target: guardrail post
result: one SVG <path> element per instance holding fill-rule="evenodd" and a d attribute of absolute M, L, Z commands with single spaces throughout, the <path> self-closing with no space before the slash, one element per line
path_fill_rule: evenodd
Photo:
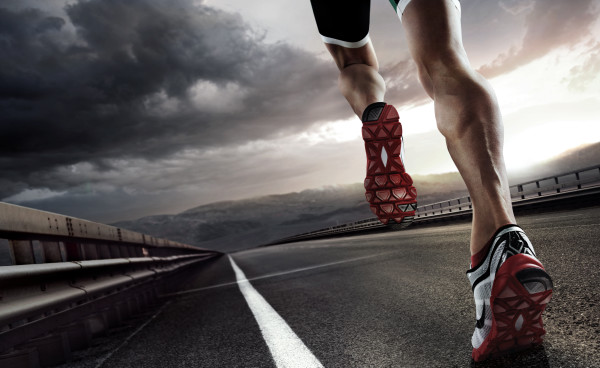
<path fill-rule="evenodd" d="M 0 266 L 5 266 L 14 265 L 15 263 L 15 259 L 13 249 L 11 245 L 8 240 L 4 239 L 0 239 Z"/>
<path fill-rule="evenodd" d="M 120 248 L 118 244 L 111 244 L 110 246 L 109 244 L 110 255 L 111 253 L 111 258 L 120 258 L 121 256 Z"/>
<path fill-rule="evenodd" d="M 581 183 L 578 181 L 580 181 L 580 177 L 579 172 L 576 172 L 575 174 L 576 178 L 577 182 L 578 180 L 577 189 L 581 189 Z"/>
<path fill-rule="evenodd" d="M 64 245 L 66 253 L 66 261 L 77 261 L 82 260 L 82 254 L 81 249 L 79 244 L 74 242 L 65 242 Z"/>
<path fill-rule="evenodd" d="M 92 337 L 106 336 L 108 332 L 108 323 L 106 313 L 98 312 L 93 314 L 89 315 L 85 318 L 85 322 L 87 326 Z"/>
<path fill-rule="evenodd" d="M 117 326 L 122 323 L 122 322 L 125 318 L 120 307 L 118 302 L 117 304 L 113 305 L 105 310 L 105 314 L 106 320 L 107 323 L 109 328 Z"/>
<path fill-rule="evenodd" d="M 32 243 L 32 247 L 34 259 L 34 263 L 38 263 L 38 264 L 46 262 L 43 247 L 40 241 L 36 240 L 32 240 L 31 243 Z"/>
<path fill-rule="evenodd" d="M 559 184 L 559 182 L 558 177 L 555 177 L 554 180 L 555 180 L 555 184 Z M 560 188 L 557 188 L 556 191 L 558 193 L 560 193 Z"/>
<path fill-rule="evenodd" d="M 540 186 L 539 181 L 534 182 L 536 183 L 536 187 L 539 188 L 540 188 Z M 540 192 L 538 192 L 538 196 L 540 196 L 543 194 Z"/>
<path fill-rule="evenodd" d="M 31 264 L 35 263 L 35 259 L 31 240 L 9 240 L 11 245 L 14 256 L 15 262 L 16 265 L 23 264 Z"/>
<path fill-rule="evenodd" d="M 523 187 L 523 185 L 517 185 L 517 195 L 518 193 L 522 193 L 524 192 Z M 521 199 L 525 199 L 525 195 L 523 194 L 521 194 Z"/>
<path fill-rule="evenodd" d="M 65 244 L 63 241 L 58 241 L 61 254 L 61 257 L 63 261 L 67 261 L 67 254 Z"/>
<path fill-rule="evenodd" d="M 108 244 L 102 243 L 104 244 L 100 244 L 96 247 L 98 248 L 98 253 L 100 257 L 100 259 L 108 259 L 112 258 L 111 255 L 110 249 Z"/>
<path fill-rule="evenodd" d="M 96 244 L 92 243 L 83 243 L 81 246 L 83 250 L 85 260 L 94 260 L 99 258 L 97 249 Z"/>
<path fill-rule="evenodd" d="M 81 350 L 86 348 L 90 346 L 92 338 L 91 333 L 87 325 L 84 321 L 77 321 L 71 323 L 67 325 L 62 326 L 57 330 L 61 333 L 66 334 L 69 344 L 71 350 Z"/>
<path fill-rule="evenodd" d="M 62 262 L 67 260 L 63 258 L 61 251 L 59 242 L 53 241 L 42 241 L 41 244 L 43 249 L 46 262 Z"/>
<path fill-rule="evenodd" d="M 458 198 L 458 203 L 459 207 L 458 208 L 460 212 L 462 209 L 461 205 L 460 207 L 461 202 L 460 198 Z"/>

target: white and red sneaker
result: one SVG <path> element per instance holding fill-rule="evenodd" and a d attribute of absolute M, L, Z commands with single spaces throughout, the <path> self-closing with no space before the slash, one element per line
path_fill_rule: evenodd
<path fill-rule="evenodd" d="M 553 286 L 552 280 L 536 256 L 531 243 L 521 228 L 515 225 L 506 225 L 497 230 L 493 237 L 485 259 L 467 272 L 474 294 L 477 323 L 472 339 L 473 350 L 472 357 L 477 362 L 527 348 L 541 343 L 545 331 L 542 320 L 542 314 L 551 297 Z"/>
<path fill-rule="evenodd" d="M 398 224 L 407 225 L 411 223 L 414 217 L 417 206 L 416 198 L 417 194 L 412 179 L 405 171 L 403 156 L 402 126 L 399 121 L 399 115 L 394 106 L 381 102 L 369 105 L 365 110 L 362 119 L 363 123 L 362 134 L 364 140 L 367 157 L 367 173 L 364 183 L 366 191 L 366 197 L 372 211 L 383 224 Z"/>

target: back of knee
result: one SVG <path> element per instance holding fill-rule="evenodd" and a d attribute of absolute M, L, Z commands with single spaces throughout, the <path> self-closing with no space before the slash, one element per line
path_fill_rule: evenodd
<path fill-rule="evenodd" d="M 359 48 L 348 48 L 331 44 L 326 44 L 326 45 L 337 65 L 340 71 L 353 65 L 366 65 L 378 71 L 379 65 L 372 46 L 369 42 L 367 45 Z"/>

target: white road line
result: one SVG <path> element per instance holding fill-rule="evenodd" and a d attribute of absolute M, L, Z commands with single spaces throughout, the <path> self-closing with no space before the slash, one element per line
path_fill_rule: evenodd
<path fill-rule="evenodd" d="M 385 255 L 394 252 L 386 252 L 360 257 L 352 258 L 339 261 L 332 262 L 299 268 L 286 271 L 271 273 L 254 277 L 247 280 L 251 281 L 291 274 L 305 271 L 315 269 L 327 267 L 335 265 L 342 264 L 375 257 Z M 235 282 L 229 282 L 212 285 L 193 289 L 185 290 L 178 292 L 161 295 L 161 297 L 167 297 L 190 294 L 193 293 L 227 286 L 236 285 L 237 281 Z"/>
<path fill-rule="evenodd" d="M 122 343 L 99 360 L 95 367 L 95 368 L 99 368 L 103 366 L 106 361 L 119 350 L 124 346 L 136 335 L 141 331 L 161 313 L 165 308 L 167 306 L 172 302 L 169 301 L 163 305 L 157 312 L 142 325 L 126 338 Z"/>
<path fill-rule="evenodd" d="M 254 288 L 246 278 L 247 277 L 228 254 L 231 265 L 234 270 L 239 288 L 242 293 L 260 328 L 263 337 L 278 368 L 292 368 L 296 367 L 301 368 L 324 367 L 319 361 L 292 330 L 283 319 L 258 292 Z"/>

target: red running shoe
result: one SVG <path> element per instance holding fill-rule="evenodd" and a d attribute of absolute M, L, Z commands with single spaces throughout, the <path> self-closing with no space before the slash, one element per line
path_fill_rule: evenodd
<path fill-rule="evenodd" d="M 472 357 L 477 362 L 527 348 L 540 343 L 545 332 L 543 327 L 542 314 L 552 295 L 553 282 L 536 256 L 531 243 L 521 228 L 515 225 L 507 225 L 500 228 L 494 236 L 486 257 L 479 265 L 466 272 L 472 286 L 476 307 L 476 327 L 472 337 Z"/>
<path fill-rule="evenodd" d="M 380 102 L 369 105 L 365 110 L 362 119 L 363 123 L 362 134 L 364 140 L 367 157 L 367 173 L 364 183 L 366 191 L 366 197 L 372 211 L 383 224 L 391 224 L 396 223 L 405 226 L 411 223 L 414 217 L 417 206 L 416 198 L 417 194 L 412 179 L 405 171 L 403 160 L 403 150 L 402 129 L 398 113 L 394 107 L 385 103 Z"/>

